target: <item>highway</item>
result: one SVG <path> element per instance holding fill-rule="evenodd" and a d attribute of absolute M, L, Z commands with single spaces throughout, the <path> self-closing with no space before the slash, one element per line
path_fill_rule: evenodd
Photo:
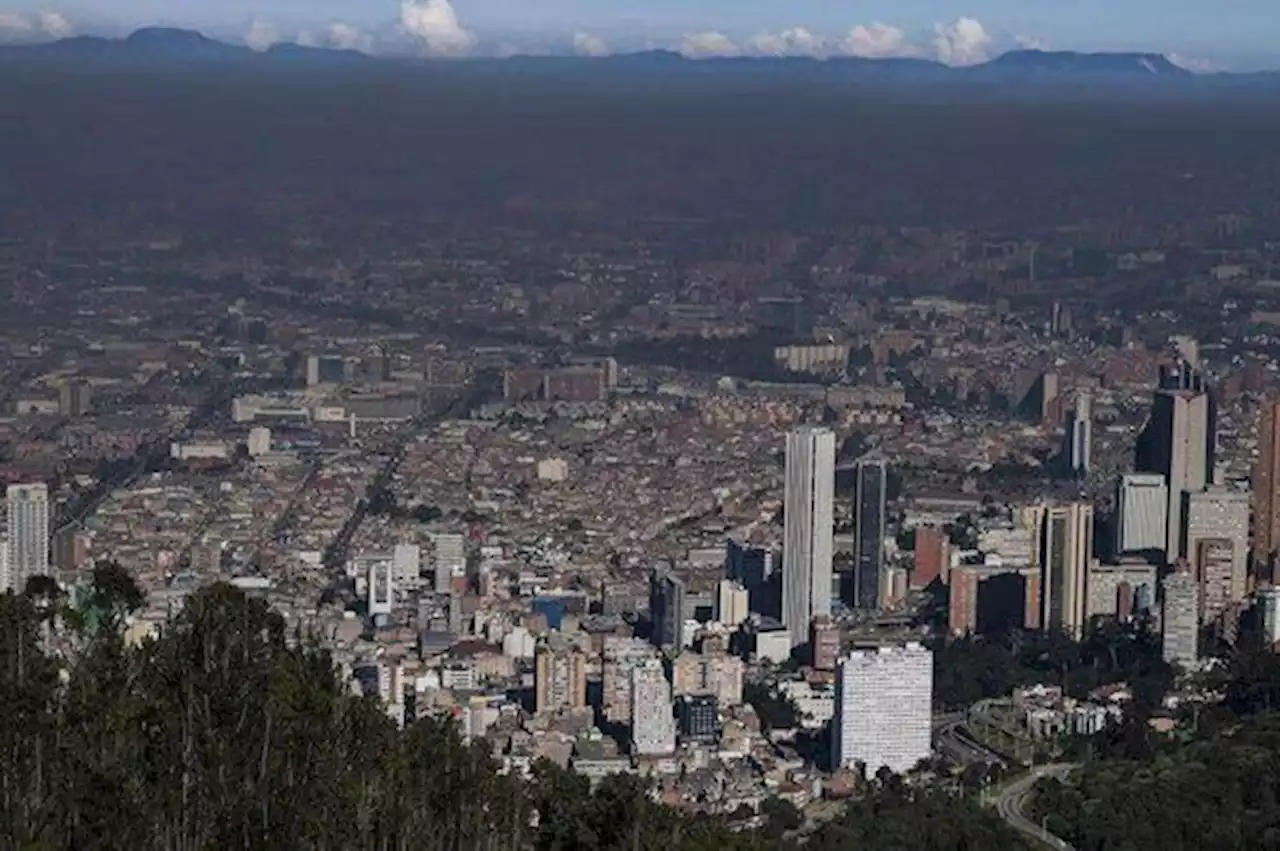
<path fill-rule="evenodd" d="M 1046 776 L 1064 780 L 1079 765 L 1066 763 L 1040 766 L 1024 777 L 1012 783 L 1004 789 L 996 803 L 998 813 L 1009 825 L 1043 847 L 1060 851 L 1074 851 L 1074 847 L 1060 838 L 1050 833 L 1040 825 L 1026 817 L 1023 810 L 1037 783 Z"/>

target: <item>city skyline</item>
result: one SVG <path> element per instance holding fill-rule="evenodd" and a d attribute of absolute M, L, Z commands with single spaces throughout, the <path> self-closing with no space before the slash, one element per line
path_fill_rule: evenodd
<path fill-rule="evenodd" d="M 956 65 L 975 64 L 1014 48 L 1164 53 L 1191 70 L 1249 69 L 1277 65 L 1280 57 L 1268 37 L 1280 27 L 1280 13 L 1260 0 L 1236 0 L 1233 15 L 1222 15 L 1191 2 L 1169 4 L 1129 3 L 1123 8 L 1091 0 L 1064 7 L 1028 9 L 1009 0 L 972 0 L 964 5 L 939 2 L 831 4 L 811 0 L 783 7 L 758 1 L 743 4 L 716 2 L 689 7 L 673 3 L 645 4 L 623 0 L 605 4 L 563 0 L 531 7 L 506 0 L 386 0 L 368 5 L 339 0 L 303 4 L 289 0 L 240 0 L 216 5 L 202 0 L 162 3 L 155 0 L 125 0 L 106 9 L 82 0 L 69 0 L 54 7 L 31 0 L 15 0 L 0 8 L 0 40 L 37 40 L 80 34 L 118 35 L 140 27 L 167 26 L 198 29 L 209 35 L 262 48 L 277 42 L 295 42 L 381 53 L 421 53 L 438 56 L 503 55 L 518 52 L 594 55 L 661 48 L 691 56 L 754 55 L 921 57 Z"/>

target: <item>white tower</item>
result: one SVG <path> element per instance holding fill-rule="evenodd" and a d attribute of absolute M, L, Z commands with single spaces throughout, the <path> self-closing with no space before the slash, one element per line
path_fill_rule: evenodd
<path fill-rule="evenodd" d="M 835 465 L 835 435 L 830 429 L 817 427 L 801 427 L 787 436 L 784 507 L 783 598 L 782 614 L 793 648 L 806 644 L 813 616 L 830 614 L 833 546 L 833 516 Z"/>
<path fill-rule="evenodd" d="M 868 777 L 873 777 L 883 766 L 898 774 L 904 774 L 931 755 L 933 656 L 931 651 L 915 642 L 904 646 L 855 651 L 839 662 L 836 680 L 836 707 L 832 730 L 832 762 L 837 768 L 862 763 Z"/>
<path fill-rule="evenodd" d="M 4 578 L 4 588 L 19 593 L 23 592 L 29 577 L 49 575 L 49 547 L 50 537 L 48 492 L 46 484 L 18 484 L 7 486 L 8 531 L 6 568 Z"/>
<path fill-rule="evenodd" d="M 631 709 L 633 754 L 644 756 L 666 755 L 675 752 L 676 734 L 670 685 L 667 679 L 662 663 L 656 659 L 646 659 L 631 671 Z"/>
<path fill-rule="evenodd" d="M 393 562 L 389 559 L 382 558 L 369 561 L 368 574 L 368 609 L 369 615 L 375 617 L 381 615 L 386 616 L 391 614 L 393 605 L 393 588 L 394 584 L 393 573 Z"/>

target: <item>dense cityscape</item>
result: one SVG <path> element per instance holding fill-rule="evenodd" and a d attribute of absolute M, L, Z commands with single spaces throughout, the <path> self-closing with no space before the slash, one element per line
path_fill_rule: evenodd
<path fill-rule="evenodd" d="M 869 223 L 856 216 L 802 224 L 612 210 L 581 198 L 509 197 L 489 222 L 476 209 L 450 220 L 425 209 L 379 218 L 312 189 L 258 188 L 229 165 L 228 195 L 187 203 L 143 193 L 117 210 L 91 193 L 10 210 L 1 240 L 0 478 L 7 487 L 0 574 L 3 842 L 17 848 L 788 848 L 1267 848 L 1280 828 L 1275 750 L 1280 699 L 1280 331 L 1280 230 L 1272 208 L 1183 207 L 1014 225 L 1021 198 L 981 222 Z M 245 222 L 222 216 L 233 194 L 271 194 Z M 1200 784 L 1220 797 L 1174 812 Z M 50 216 L 57 203 L 78 211 L 80 226 Z"/>

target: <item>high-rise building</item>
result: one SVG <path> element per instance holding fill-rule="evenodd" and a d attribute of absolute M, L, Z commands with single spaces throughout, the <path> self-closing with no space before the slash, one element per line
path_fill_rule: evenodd
<path fill-rule="evenodd" d="M 3 588 L 20 594 L 31 577 L 49 575 L 50 524 L 48 490 L 44 483 L 36 484 L 15 484 L 7 486 L 7 514 L 8 520 L 7 553 Z"/>
<path fill-rule="evenodd" d="M 1165 553 L 1167 546 L 1167 521 L 1170 502 L 1167 484 L 1163 475 L 1155 474 L 1134 473 L 1122 475 L 1118 483 L 1116 500 L 1115 549 L 1118 554 L 1149 552 Z"/>
<path fill-rule="evenodd" d="M 329 384 L 341 384 L 345 382 L 347 375 L 347 364 L 345 358 L 340 355 L 309 355 L 306 361 L 306 382 L 308 386 L 315 386 Z"/>
<path fill-rule="evenodd" d="M 881 575 L 884 565 L 884 539 L 886 523 L 886 502 L 887 468 L 885 460 L 869 459 L 858 462 L 855 473 L 854 518 L 855 554 L 854 608 L 873 610 L 879 608 Z"/>
<path fill-rule="evenodd" d="M 1198 607 L 1199 592 L 1194 574 L 1186 562 L 1180 562 L 1173 573 L 1166 575 L 1162 582 L 1163 605 L 1162 610 L 1162 654 L 1165 662 L 1190 667 L 1198 660 L 1198 642 L 1200 621 Z"/>
<path fill-rule="evenodd" d="M 92 392 L 90 383 L 81 378 L 67 378 L 59 386 L 59 414 L 68 417 L 80 417 L 89 412 L 91 405 Z"/>
<path fill-rule="evenodd" d="M 714 697 L 703 695 L 697 696 L 685 696 L 680 698 L 678 712 L 680 724 L 680 736 L 683 741 L 710 743 L 718 738 L 720 730 L 718 706 Z"/>
<path fill-rule="evenodd" d="M 1086 393 L 1082 393 L 1076 398 L 1076 403 L 1066 424 L 1062 457 L 1066 473 L 1070 476 L 1081 477 L 1089 472 L 1091 464 L 1092 440 L 1092 397 Z"/>
<path fill-rule="evenodd" d="M 789 633 L 793 648 L 803 645 L 808 638 L 810 622 L 815 615 L 830 614 L 834 523 L 835 435 L 829 428 L 803 427 L 790 432 L 787 438 L 784 507 L 784 539 L 782 605 L 783 622 Z"/>
<path fill-rule="evenodd" d="M 1201 587 L 1200 616 L 1204 623 L 1216 623 L 1229 611 L 1245 600 L 1248 593 L 1248 578 L 1247 573 L 1251 495 L 1215 485 L 1204 491 L 1189 494 L 1186 499 L 1186 556 L 1191 563 Z M 1199 545 L 1205 541 L 1215 541 L 1215 545 L 1207 550 Z"/>
<path fill-rule="evenodd" d="M 1197 374 L 1188 375 L 1184 369 L 1176 373 L 1162 370 L 1162 387 L 1156 394 L 1150 417 L 1138 441 L 1136 465 L 1140 472 L 1164 475 L 1168 489 L 1168 500 L 1165 550 L 1168 561 L 1186 554 L 1182 512 L 1185 495 L 1203 490 L 1212 480 L 1215 440 L 1213 428 L 1213 412 L 1210 397 Z M 1185 385 L 1188 389 L 1170 389 Z"/>
<path fill-rule="evenodd" d="M 1269 586 L 1258 590 L 1256 594 L 1256 601 L 1259 615 L 1258 619 L 1262 640 L 1266 647 L 1276 648 L 1280 643 L 1280 587 Z"/>
<path fill-rule="evenodd" d="M 405 588 L 414 588 L 418 586 L 420 579 L 421 548 L 417 544 L 401 543 L 395 545 L 392 552 L 393 574 L 396 587 Z"/>
<path fill-rule="evenodd" d="M 1254 529 L 1253 550 L 1256 564 L 1269 566 L 1273 556 L 1280 548 L 1280 402 L 1270 402 L 1264 406 L 1260 414 L 1257 434 L 1258 456 L 1253 473 L 1254 517 Z M 1263 570 L 1264 575 L 1270 571 Z"/>
<path fill-rule="evenodd" d="M 702 653 L 684 652 L 678 656 L 672 664 L 672 687 L 674 695 L 713 695 L 721 707 L 732 707 L 741 705 L 744 685 L 744 664 L 740 658 L 723 653 L 706 652 Z"/>
<path fill-rule="evenodd" d="M 255 427 L 250 429 L 246 443 L 246 448 L 250 457 L 255 458 L 267 455 L 271 452 L 272 442 L 271 430 L 266 427 Z"/>
<path fill-rule="evenodd" d="M 632 694 L 632 671 L 638 666 L 658 657 L 652 645 L 639 639 L 617 636 L 606 636 L 603 645 L 602 697 L 603 713 L 607 721 L 616 724 L 626 724 L 631 722 Z"/>
<path fill-rule="evenodd" d="M 904 646 L 855 651 L 840 661 L 836 677 L 836 704 L 832 730 L 832 765 L 841 769 L 861 763 L 868 777 L 874 777 L 882 766 L 902 775 L 931 755 L 933 653 L 919 644 L 911 643 Z"/>
<path fill-rule="evenodd" d="M 821 671 L 832 671 L 836 668 L 842 647 L 843 634 L 840 626 L 829 617 L 818 617 L 812 623 L 809 645 L 811 667 Z"/>
<path fill-rule="evenodd" d="M 686 590 L 684 582 L 670 571 L 663 569 L 655 569 L 650 575 L 650 618 L 652 626 L 652 640 L 656 647 L 663 648 L 669 647 L 680 648 L 684 646 L 684 620 Z"/>
<path fill-rule="evenodd" d="M 367 562 L 367 594 L 368 612 L 371 617 L 391 615 L 394 601 L 394 569 L 393 560 L 386 558 L 373 558 Z"/>
<path fill-rule="evenodd" d="M 740 625 L 750 617 L 749 602 L 749 594 L 745 586 L 735 580 L 725 579 L 719 583 L 717 591 L 717 620 L 723 624 L 735 627 Z"/>
<path fill-rule="evenodd" d="M 433 536 L 434 551 L 433 555 L 434 589 L 437 594 L 450 594 L 454 578 L 466 576 L 466 549 L 464 535 L 450 533 L 448 534 L 437 534 Z"/>
<path fill-rule="evenodd" d="M 1077 638 L 1081 636 L 1087 621 L 1087 577 L 1092 554 L 1093 530 L 1093 507 L 1085 502 L 1039 507 L 1036 564 L 1041 573 L 1041 628 L 1047 630 L 1061 630 Z"/>
<path fill-rule="evenodd" d="M 936 526 L 920 526 L 915 529 L 914 554 L 914 565 L 910 579 L 911 588 L 923 589 L 939 579 L 945 584 L 949 581 L 945 575 L 949 564 L 949 540 L 944 530 Z"/>
<path fill-rule="evenodd" d="M 535 704 L 537 713 L 550 713 L 586 708 L 587 664 L 585 655 L 579 647 L 568 642 L 558 641 L 541 642 L 535 653 Z"/>
<path fill-rule="evenodd" d="M 675 726 L 671 689 L 660 661 L 652 659 L 644 662 L 632 669 L 631 696 L 632 752 L 639 756 L 655 756 L 668 755 L 674 752 L 676 743 Z"/>

